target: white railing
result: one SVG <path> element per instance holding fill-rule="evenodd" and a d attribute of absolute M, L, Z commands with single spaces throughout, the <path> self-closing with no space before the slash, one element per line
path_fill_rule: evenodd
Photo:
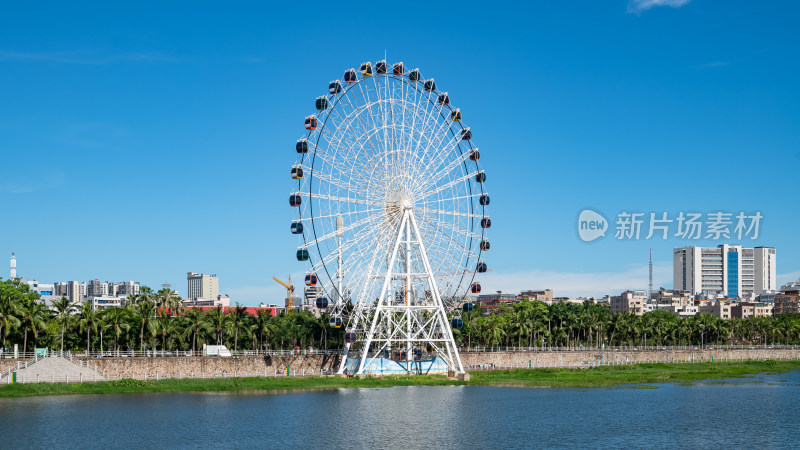
<path fill-rule="evenodd" d="M 180 350 L 147 350 L 143 351 L 135 350 L 120 350 L 118 351 L 88 352 L 82 351 L 71 353 L 68 352 L 64 353 L 77 357 L 85 358 L 116 357 L 192 357 L 203 356 L 216 357 L 219 355 L 204 355 L 202 351 Z M 295 356 L 302 355 L 306 356 L 323 355 L 337 355 L 342 353 L 340 349 L 319 350 L 317 349 L 283 350 L 229 350 L 231 357 L 248 356 Z"/>
<path fill-rule="evenodd" d="M 800 345 L 764 344 L 728 345 L 704 344 L 706 345 L 678 345 L 666 346 L 662 345 L 600 346 L 548 346 L 484 346 L 460 347 L 458 352 L 465 353 L 502 352 L 562 352 L 637 351 L 678 350 L 711 350 L 715 349 L 732 350 L 785 349 L 800 349 Z M 69 359 L 76 358 L 128 357 L 191 357 L 204 356 L 202 351 L 180 350 L 123 350 L 89 351 L 62 351 L 54 350 L 49 352 L 48 356 L 53 357 L 61 356 Z M 342 349 L 329 349 L 325 350 L 317 349 L 280 349 L 276 350 L 229 350 L 232 357 L 247 356 L 289 356 L 342 355 Z M 18 359 L 29 359 L 36 360 L 35 352 L 19 353 Z M 0 358 L 13 359 L 13 353 L 4 353 Z"/>
<path fill-rule="evenodd" d="M 710 356 L 696 355 L 687 355 L 683 357 L 658 360 L 654 359 L 636 360 L 610 360 L 599 359 L 586 361 L 565 363 L 552 361 L 544 363 L 532 360 L 527 363 L 518 363 L 501 365 L 495 364 L 482 364 L 465 366 L 465 370 L 471 371 L 529 369 L 566 368 L 578 369 L 583 368 L 615 366 L 628 366 L 642 364 L 674 364 L 719 363 L 747 362 L 758 361 L 796 361 L 800 360 L 800 355 L 790 358 L 785 357 L 773 358 L 753 357 L 747 358 L 743 357 L 735 358 L 719 358 Z"/>
<path fill-rule="evenodd" d="M 747 345 L 724 345 L 707 344 L 703 345 L 686 345 L 676 346 L 652 345 L 644 346 L 640 345 L 624 346 L 550 346 L 517 347 L 515 346 L 504 346 L 486 347 L 480 346 L 459 348 L 459 352 L 463 353 L 478 352 L 574 352 L 623 351 L 646 351 L 669 350 L 711 350 L 715 349 L 734 350 L 752 350 L 775 349 L 800 349 L 800 345 L 765 345 L 761 344 Z"/>

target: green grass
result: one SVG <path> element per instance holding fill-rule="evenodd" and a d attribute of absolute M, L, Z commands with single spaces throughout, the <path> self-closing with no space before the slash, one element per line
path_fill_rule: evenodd
<path fill-rule="evenodd" d="M 344 388 L 380 388 L 398 386 L 427 385 L 474 385 L 520 387 L 590 388 L 622 386 L 643 389 L 651 389 L 653 383 L 667 383 L 690 384 L 695 381 L 740 378 L 748 375 L 768 372 L 777 373 L 800 369 L 800 362 L 757 361 L 730 363 L 667 364 L 642 364 L 626 366 L 614 366 L 583 369 L 525 369 L 482 371 L 471 372 L 471 381 L 465 382 L 449 379 L 441 375 L 419 376 L 393 376 L 360 378 L 329 377 L 196 379 L 148 381 L 125 379 L 111 382 L 14 384 L 0 386 L 0 397 L 14 397 L 46 395 L 167 392 L 295 391 Z"/>
<path fill-rule="evenodd" d="M 637 384 L 664 383 L 689 383 L 701 380 L 739 378 L 747 375 L 768 372 L 781 372 L 800 369 L 800 361 L 754 361 L 750 362 L 679 364 L 665 364 L 661 363 L 599 367 L 587 369 L 541 369 L 529 370 L 523 369 L 480 372 L 471 373 L 471 384 L 516 386 L 523 387 L 551 387 L 568 388 L 607 387 Z"/>

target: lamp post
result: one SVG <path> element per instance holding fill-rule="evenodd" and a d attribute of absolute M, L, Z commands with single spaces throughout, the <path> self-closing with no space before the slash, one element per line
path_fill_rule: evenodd
<path fill-rule="evenodd" d="M 704 345 L 703 343 L 704 341 L 703 342 L 703 337 L 705 333 L 705 331 L 704 331 L 702 332 L 701 333 L 701 349 L 702 349 Z"/>

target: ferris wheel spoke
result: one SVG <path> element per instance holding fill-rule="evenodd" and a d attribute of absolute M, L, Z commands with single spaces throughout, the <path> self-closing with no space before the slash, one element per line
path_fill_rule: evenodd
<path fill-rule="evenodd" d="M 439 147 L 441 143 L 445 138 L 449 139 L 453 134 L 450 130 L 452 123 L 444 113 L 445 108 L 441 105 L 435 105 L 427 115 L 425 126 L 431 125 L 431 131 L 428 133 L 421 133 L 417 144 L 417 151 L 423 155 L 423 159 L 429 155 L 434 158 L 439 152 Z M 424 140 L 425 145 L 423 147 L 423 136 Z"/>
<path fill-rule="evenodd" d="M 439 231 L 445 230 L 458 233 L 458 234 L 480 240 L 482 236 L 467 229 L 460 227 L 459 226 L 446 221 L 437 220 L 433 220 L 422 215 L 420 220 L 427 223 L 436 229 L 441 230 Z"/>
<path fill-rule="evenodd" d="M 322 270 L 327 266 L 331 264 L 338 257 L 338 253 L 332 251 L 331 253 L 323 257 L 312 264 L 312 268 L 314 269 L 314 272 L 318 272 Z M 351 248 L 357 246 L 359 241 L 355 239 L 348 240 L 348 242 L 341 246 L 341 252 L 349 252 Z M 302 249 L 307 247 L 307 245 L 299 247 Z M 372 230 L 368 233 L 373 233 L 376 231 Z"/>
<path fill-rule="evenodd" d="M 454 158 L 450 161 L 443 167 L 440 166 L 442 162 L 447 161 L 444 159 L 442 159 L 439 164 L 431 166 L 428 170 L 432 173 L 437 173 L 448 174 L 460 167 L 464 167 L 465 162 L 469 160 L 472 148 L 465 152 L 460 152 L 456 158 Z M 426 182 L 421 188 L 424 189 L 431 184 Z M 477 162 L 475 162 L 475 166 L 477 169 Z"/>
<path fill-rule="evenodd" d="M 344 203 L 360 204 L 372 206 L 383 206 L 380 202 L 373 200 L 360 199 L 352 198 L 330 195 L 314 193 L 302 192 L 297 193 L 303 197 L 307 197 L 311 199 L 322 200 L 332 200 Z"/>
<path fill-rule="evenodd" d="M 340 233 L 347 233 L 359 227 L 371 222 L 371 217 L 364 217 L 351 224 L 335 230 L 313 240 L 306 242 L 306 246 L 309 247 L 316 246 L 317 244 L 339 236 Z"/>
<path fill-rule="evenodd" d="M 418 169 L 418 173 L 439 174 L 446 174 L 450 172 L 439 169 L 440 165 L 449 158 L 452 158 L 453 154 L 456 154 L 455 150 L 458 146 L 461 140 L 460 137 L 453 137 L 450 139 L 434 144 L 437 149 L 436 153 L 428 160 L 426 164 Z M 429 179 L 422 179 L 425 181 L 429 181 Z"/>
<path fill-rule="evenodd" d="M 481 197 L 484 193 L 479 192 L 462 195 L 457 195 L 453 197 L 437 198 L 430 198 L 430 197 L 423 201 L 418 202 L 417 205 L 423 207 L 426 205 L 434 204 L 438 204 L 444 202 L 460 200 L 472 199 Z"/>
<path fill-rule="evenodd" d="M 463 212 L 437 209 L 418 207 L 417 209 L 425 212 L 431 214 L 443 214 L 463 217 L 478 218 L 482 218 L 485 216 L 482 214 L 465 213 Z"/>
<path fill-rule="evenodd" d="M 475 177 L 480 171 L 476 171 L 469 173 L 437 187 L 436 188 L 426 192 L 421 196 L 421 199 L 425 199 L 430 197 L 440 192 L 444 191 L 468 180 Z"/>
<path fill-rule="evenodd" d="M 339 141 L 333 141 L 330 136 L 323 134 L 320 137 L 324 140 L 327 145 L 327 147 L 333 149 L 334 152 L 332 153 L 318 146 L 315 155 L 320 155 L 325 162 L 332 167 L 337 169 L 341 173 L 354 174 L 361 178 L 363 182 L 367 183 L 370 181 L 363 176 L 363 171 L 355 165 L 358 161 L 358 158 L 342 157 L 337 157 L 336 153 L 340 145 Z"/>
<path fill-rule="evenodd" d="M 368 188 L 357 183 L 346 183 L 333 175 L 325 172 L 315 170 L 311 167 L 303 165 L 303 169 L 308 172 L 310 176 L 317 178 L 341 189 L 344 191 L 352 193 L 360 196 L 363 198 L 368 196 Z"/>
<path fill-rule="evenodd" d="M 294 222 L 306 222 L 316 220 L 336 218 L 342 216 L 348 216 L 368 213 L 381 211 L 385 208 L 376 208 L 374 209 L 370 209 L 350 211 L 345 211 L 322 215 L 309 216 L 300 218 L 294 220 Z"/>

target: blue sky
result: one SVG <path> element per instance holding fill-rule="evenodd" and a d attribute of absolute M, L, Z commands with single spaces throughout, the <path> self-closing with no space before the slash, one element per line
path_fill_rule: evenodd
<path fill-rule="evenodd" d="M 4 207 L 0 228 L 0 255 L 17 254 L 20 275 L 48 282 L 77 279 L 137 280 L 155 287 L 169 281 L 185 295 L 187 270 L 218 274 L 221 290 L 244 304 L 280 303 L 284 292 L 270 278 L 304 271 L 294 258 L 295 241 L 287 230 L 293 213 L 286 203 L 295 140 L 302 136 L 302 118 L 313 112 L 313 100 L 346 69 L 368 60 L 402 61 L 434 78 L 462 111 L 482 154 L 492 200 L 492 250 L 487 262 L 494 271 L 483 279 L 484 291 L 550 288 L 558 295 L 601 295 L 627 288 L 646 288 L 648 249 L 654 248 L 656 286 L 671 287 L 671 249 L 683 245 L 715 245 L 724 241 L 617 240 L 611 235 L 588 244 L 577 238 L 577 215 L 587 207 L 602 213 L 613 223 L 618 212 L 762 212 L 760 238 L 742 244 L 776 246 L 781 283 L 800 276 L 796 169 L 800 161 L 798 23 L 800 7 L 789 1 L 772 4 L 727 0 L 588 0 L 555 2 L 461 3 L 458 7 L 410 4 L 283 2 L 280 7 L 258 2 L 205 2 L 72 5 L 41 3 L 7 6 L 0 18 L 0 195 Z"/>

